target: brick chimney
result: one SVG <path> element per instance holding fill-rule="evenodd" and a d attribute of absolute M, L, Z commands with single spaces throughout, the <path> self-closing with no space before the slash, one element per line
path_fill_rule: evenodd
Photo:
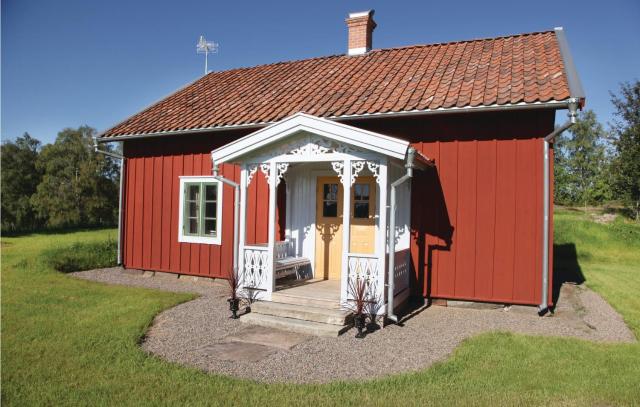
<path fill-rule="evenodd" d="M 348 28 L 348 55 L 361 55 L 371 50 L 372 46 L 372 34 L 374 29 L 376 28 L 376 24 L 373 19 L 374 10 L 369 10 L 369 11 L 350 13 L 346 21 Z"/>

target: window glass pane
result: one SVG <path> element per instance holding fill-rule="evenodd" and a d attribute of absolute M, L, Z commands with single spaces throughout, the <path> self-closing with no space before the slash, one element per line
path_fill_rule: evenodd
<path fill-rule="evenodd" d="M 206 202 L 205 205 L 205 218 L 215 218 L 216 216 L 216 202 Z"/>
<path fill-rule="evenodd" d="M 187 200 L 195 200 L 195 201 L 199 200 L 200 185 L 196 184 L 192 184 L 187 186 Z"/>
<path fill-rule="evenodd" d="M 210 201 L 215 201 L 217 198 L 217 185 L 213 184 L 205 184 L 205 200 Z"/>
<path fill-rule="evenodd" d="M 337 212 L 338 206 L 336 201 L 324 201 L 323 204 L 323 217 L 337 217 Z"/>
<path fill-rule="evenodd" d="M 188 233 L 191 234 L 198 234 L 198 219 L 196 218 L 189 218 L 188 221 Z"/>
<path fill-rule="evenodd" d="M 356 202 L 354 205 L 354 218 L 368 218 L 369 216 L 369 203 L 367 202 Z"/>
<path fill-rule="evenodd" d="M 187 213 L 187 217 L 192 217 L 197 218 L 199 215 L 199 207 L 198 202 L 188 202 Z"/>
<path fill-rule="evenodd" d="M 214 219 L 206 219 L 204 224 L 205 226 L 204 234 L 207 235 L 211 236 L 215 236 L 216 232 L 216 225 L 217 221 Z"/>

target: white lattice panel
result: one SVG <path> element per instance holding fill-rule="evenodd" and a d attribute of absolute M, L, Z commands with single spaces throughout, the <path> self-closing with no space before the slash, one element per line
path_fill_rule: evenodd
<path fill-rule="evenodd" d="M 242 287 L 266 290 L 270 279 L 271 264 L 267 248 L 244 248 L 244 272 L 242 278 Z"/>

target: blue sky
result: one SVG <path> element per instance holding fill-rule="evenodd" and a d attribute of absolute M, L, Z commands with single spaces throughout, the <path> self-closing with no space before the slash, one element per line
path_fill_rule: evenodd
<path fill-rule="evenodd" d="M 640 2 L 633 0 L 584 1 L 580 2 L 554 1 L 519 2 L 515 1 L 292 1 L 250 3 L 245 1 L 184 1 L 3 0 L 2 5 L 2 139 L 14 138 L 26 131 L 45 142 L 51 142 L 62 128 L 85 124 L 104 130 L 203 74 L 204 58 L 194 52 L 199 34 L 220 43 L 220 53 L 210 58 L 210 69 L 217 70 L 325 55 L 345 53 L 346 29 L 344 20 L 348 12 L 375 8 L 378 27 L 374 34 L 374 48 L 382 48 L 422 43 L 443 42 L 552 29 L 557 26 L 564 26 L 587 96 L 587 107 L 594 109 L 602 123 L 611 120 L 612 109 L 608 92 L 617 89 L 620 82 L 640 78 Z"/>

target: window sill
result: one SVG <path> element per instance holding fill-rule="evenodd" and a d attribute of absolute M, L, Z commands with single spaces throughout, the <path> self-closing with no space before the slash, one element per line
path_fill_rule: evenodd
<path fill-rule="evenodd" d="M 177 240 L 181 243 L 191 243 L 202 244 L 217 245 L 221 245 L 221 241 L 220 237 L 214 237 L 192 236 L 188 236 L 180 235 Z"/>

